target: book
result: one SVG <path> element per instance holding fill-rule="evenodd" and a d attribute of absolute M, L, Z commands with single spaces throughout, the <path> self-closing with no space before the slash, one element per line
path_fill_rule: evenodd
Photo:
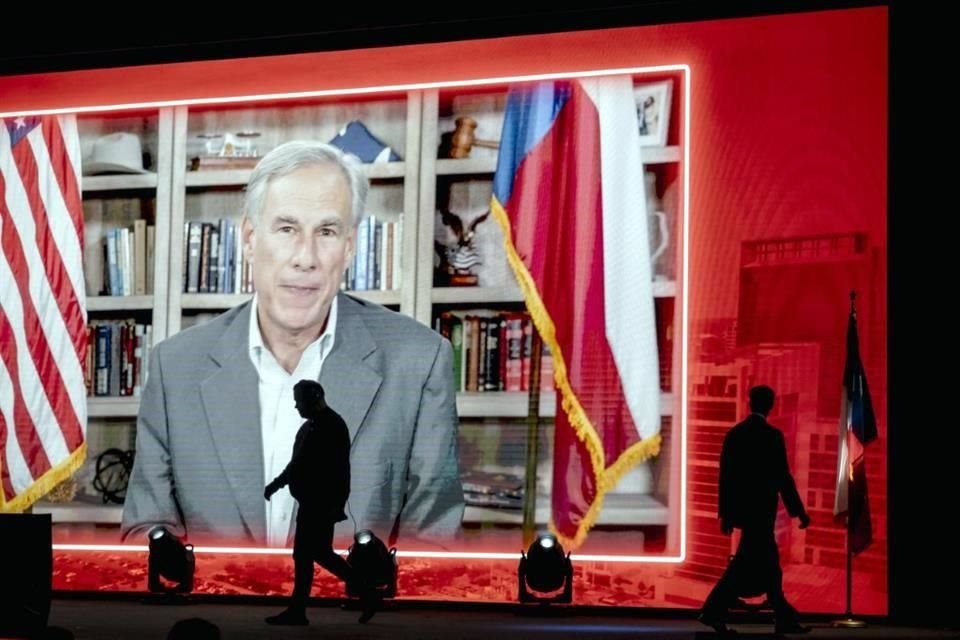
<path fill-rule="evenodd" d="M 133 295 L 146 295 L 147 259 L 147 229 L 146 220 L 139 219 L 134 222 L 133 239 L 134 284 L 133 291 Z"/>
<path fill-rule="evenodd" d="M 514 509 L 521 509 L 523 505 L 524 480 L 518 476 L 504 473 L 470 470 L 461 475 L 465 504 L 473 506 L 490 507 Z"/>
<path fill-rule="evenodd" d="M 189 171 L 216 170 L 247 169 L 253 169 L 260 160 L 259 156 L 198 156 L 191 158 Z"/>

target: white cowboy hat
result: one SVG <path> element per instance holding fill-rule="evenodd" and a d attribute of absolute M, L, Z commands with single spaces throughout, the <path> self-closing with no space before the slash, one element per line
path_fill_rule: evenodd
<path fill-rule="evenodd" d="M 99 137 L 94 143 L 90 154 L 82 163 L 82 174 L 91 175 L 101 173 L 148 173 L 144 170 L 141 143 L 139 137 L 131 133 L 117 132 Z"/>

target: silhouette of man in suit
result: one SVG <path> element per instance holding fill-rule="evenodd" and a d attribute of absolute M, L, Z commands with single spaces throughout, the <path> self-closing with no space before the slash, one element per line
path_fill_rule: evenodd
<path fill-rule="evenodd" d="M 266 619 L 269 624 L 290 625 L 304 625 L 308 623 L 305 613 L 305 607 L 312 585 L 315 562 L 346 583 L 354 580 L 354 573 L 348 563 L 333 550 L 334 525 L 347 517 L 344 511 L 350 492 L 350 438 L 347 426 L 339 414 L 326 404 L 323 387 L 316 381 L 301 380 L 293 387 L 296 408 L 305 421 L 297 433 L 291 460 L 283 472 L 265 487 L 264 496 L 268 501 L 280 488 L 288 485 L 298 504 L 293 552 L 295 571 L 294 589 L 290 605 L 284 612 Z M 374 614 L 373 599 L 365 599 L 360 622 L 366 622 Z"/>
<path fill-rule="evenodd" d="M 750 389 L 749 396 L 751 415 L 733 427 L 724 438 L 720 463 L 719 482 L 719 514 L 722 532 L 729 536 L 734 528 L 741 529 L 741 538 L 735 555 L 725 572 L 707 598 L 701 611 L 700 620 L 722 634 L 730 633 L 726 623 L 729 608 L 742 596 L 753 596 L 765 593 L 774 610 L 777 633 L 806 633 L 810 628 L 799 625 L 797 611 L 788 603 L 783 592 L 782 573 L 774 531 L 779 496 L 791 517 L 799 517 L 801 530 L 809 525 L 810 519 L 802 502 L 790 471 L 782 432 L 767 422 L 766 418 L 774 406 L 775 392 L 769 386 L 757 386 Z"/>

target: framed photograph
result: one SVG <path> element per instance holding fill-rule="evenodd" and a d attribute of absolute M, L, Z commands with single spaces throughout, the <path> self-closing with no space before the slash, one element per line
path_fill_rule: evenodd
<path fill-rule="evenodd" d="M 637 111 L 641 146 L 665 146 L 667 141 L 673 80 L 665 80 L 658 82 L 641 84 L 634 86 L 634 95 Z"/>

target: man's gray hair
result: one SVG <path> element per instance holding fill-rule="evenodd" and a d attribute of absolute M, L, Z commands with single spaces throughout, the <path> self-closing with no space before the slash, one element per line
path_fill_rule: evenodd
<path fill-rule="evenodd" d="M 359 162 L 352 160 L 339 149 L 329 144 L 315 141 L 290 141 L 275 148 L 263 157 L 252 172 L 247 186 L 244 211 L 254 228 L 258 224 L 268 185 L 271 180 L 288 174 L 307 166 L 328 164 L 337 167 L 345 178 L 350 192 L 351 220 L 354 228 L 362 219 L 369 187 L 369 182 Z"/>

